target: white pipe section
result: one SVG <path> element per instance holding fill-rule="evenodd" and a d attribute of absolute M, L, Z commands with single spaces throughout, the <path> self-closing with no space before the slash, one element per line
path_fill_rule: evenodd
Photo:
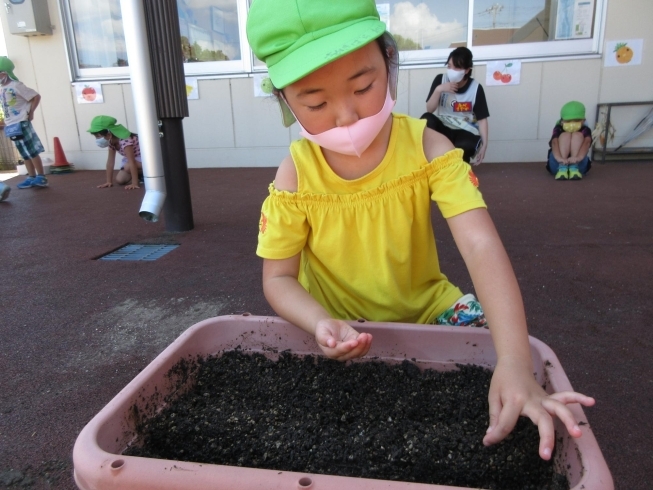
<path fill-rule="evenodd" d="M 144 178 L 146 192 L 138 215 L 147 221 L 154 222 L 158 221 L 166 195 L 166 190 L 163 163 L 155 101 L 153 79 L 146 27 L 143 0 L 120 0 L 123 27 L 130 72 L 131 84 L 136 115 Z"/>

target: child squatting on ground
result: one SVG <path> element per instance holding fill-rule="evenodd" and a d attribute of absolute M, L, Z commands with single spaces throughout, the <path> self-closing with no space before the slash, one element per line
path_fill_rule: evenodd
<path fill-rule="evenodd" d="M 43 164 L 39 154 L 45 151 L 43 146 L 31 123 L 35 111 L 42 97 L 35 91 L 19 81 L 13 72 L 14 64 L 10 59 L 4 56 L 0 56 L 0 101 L 4 113 L 5 135 L 13 140 L 15 145 L 23 160 L 29 176 L 21 183 L 16 186 L 20 189 L 25 189 L 33 187 L 48 187 L 48 181 L 44 174 Z"/>
<path fill-rule="evenodd" d="M 247 19 L 247 35 L 255 55 L 266 63 L 287 126 L 297 119 L 303 138 L 290 144 L 290 154 L 281 163 L 262 208 L 257 254 L 263 258 L 263 287 L 267 300 L 279 315 L 313 335 L 325 355 L 342 361 L 366 355 L 374 341 L 369 333 L 359 333 L 343 320 L 363 318 L 372 321 L 459 324 L 483 324 L 486 315 L 498 358 L 489 393 L 490 424 L 483 444 L 490 445 L 505 439 L 521 415 L 527 416 L 538 426 L 541 437 L 539 455 L 549 460 L 554 446 L 553 416 L 559 417 L 574 438 L 582 434 L 566 404 L 594 405 L 594 399 L 572 391 L 548 395 L 534 379 L 525 315 L 519 288 L 508 258 L 489 215 L 471 168 L 447 138 L 425 127 L 425 121 L 392 112 L 396 99 L 397 47 L 379 19 L 374 0 L 254 0 Z M 432 198 L 443 214 L 471 276 L 485 314 L 473 297 L 463 295 L 440 271 L 430 215 Z M 469 316 L 461 323 L 461 311 Z"/>
<path fill-rule="evenodd" d="M 547 170 L 554 175 L 556 180 L 579 180 L 591 169 L 591 161 L 588 154 L 592 141 L 591 129 L 585 123 L 585 106 L 577 101 L 571 101 L 563 105 L 560 115 L 561 118 L 555 126 L 549 143 L 550 147 L 548 154 Z"/>
<path fill-rule="evenodd" d="M 108 154 L 106 166 L 106 182 L 96 187 L 101 188 L 112 187 L 114 180 L 113 175 L 115 163 L 116 151 L 122 156 L 121 167 L 115 178 L 115 182 L 119 185 L 125 185 L 126 190 L 136 189 L 140 188 L 138 184 L 142 174 L 142 166 L 139 142 L 137 134 L 132 133 L 121 124 L 117 124 L 117 120 L 110 116 L 100 115 L 94 117 L 88 130 L 96 139 L 97 146 L 101 148 L 108 148 Z"/>

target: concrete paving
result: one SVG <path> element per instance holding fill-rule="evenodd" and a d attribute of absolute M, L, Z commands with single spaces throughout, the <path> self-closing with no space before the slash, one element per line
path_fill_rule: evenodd
<path fill-rule="evenodd" d="M 50 189 L 15 189 L 22 176 L 5 181 L 13 187 L 9 200 L 0 204 L 0 487 L 73 489 L 71 451 L 80 429 L 168 344 L 193 323 L 212 316 L 248 312 L 259 315 L 273 314 L 261 292 L 261 261 L 255 254 L 260 207 L 276 169 L 195 169 L 190 171 L 195 229 L 182 234 L 166 234 L 163 223 L 147 224 L 137 216 L 143 190 L 96 189 L 104 180 L 104 171 L 86 171 L 50 176 Z M 543 170 L 543 164 L 486 164 L 476 169 L 486 201 L 510 256 L 522 288 L 531 334 L 553 347 L 575 389 L 596 397 L 598 405 L 585 411 L 619 489 L 649 489 L 653 471 L 653 354 L 653 301 L 653 235 L 652 162 L 597 164 L 581 182 L 556 182 Z M 433 218 L 443 271 L 464 290 L 471 290 L 471 283 L 447 227 L 435 208 Z M 177 243 L 181 246 L 155 262 L 105 262 L 94 259 L 127 243 Z"/>

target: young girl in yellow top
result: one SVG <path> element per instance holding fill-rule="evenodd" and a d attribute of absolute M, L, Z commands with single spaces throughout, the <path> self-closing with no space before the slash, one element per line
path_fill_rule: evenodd
<path fill-rule="evenodd" d="M 528 416 L 539 427 L 541 458 L 550 459 L 554 443 L 553 415 L 561 419 L 573 437 L 582 434 L 566 404 L 578 402 L 590 407 L 594 399 L 572 392 L 547 395 L 534 379 L 524 310 L 518 285 L 508 258 L 478 190 L 478 180 L 447 138 L 425 127 L 425 121 L 391 113 L 396 96 L 397 49 L 379 17 L 373 0 L 254 0 L 248 16 L 247 33 L 253 52 L 266 63 L 287 126 L 297 120 L 304 138 L 291 144 L 290 153 L 281 163 L 262 209 L 257 254 L 263 258 L 263 285 L 266 298 L 279 315 L 315 336 L 318 345 L 329 358 L 345 360 L 363 356 L 370 350 L 372 335 L 358 332 L 343 320 L 362 318 L 372 321 L 460 324 L 454 319 L 472 311 L 466 324 L 482 324 L 486 315 L 498 358 L 489 393 L 490 425 L 483 442 L 489 446 L 508 436 L 520 415 Z M 446 220 L 469 271 L 484 311 L 440 272 L 430 216 L 430 200 L 435 201 Z"/>

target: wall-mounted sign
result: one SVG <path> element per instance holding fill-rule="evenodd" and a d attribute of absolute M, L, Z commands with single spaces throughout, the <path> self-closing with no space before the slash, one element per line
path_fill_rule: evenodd
<path fill-rule="evenodd" d="M 198 81 L 197 78 L 187 77 L 185 79 L 185 85 L 187 97 L 188 100 L 194 100 L 199 99 Z"/>
<path fill-rule="evenodd" d="M 81 104 L 94 103 L 104 103 L 102 88 L 101 82 L 80 82 L 73 84 L 75 88 L 77 97 L 77 102 Z"/>
<path fill-rule="evenodd" d="M 516 85 L 520 84 L 521 64 L 521 60 L 505 60 L 503 61 L 496 61 L 488 62 L 487 67 L 485 85 L 489 86 L 506 85 Z"/>
<path fill-rule="evenodd" d="M 592 30 L 592 23 L 594 12 L 594 0 L 558 0 L 555 39 L 559 40 L 566 39 L 574 39 L 591 38 Z"/>
<path fill-rule="evenodd" d="M 273 94 L 273 86 L 268 74 L 269 73 L 253 73 L 254 95 L 256 97 L 271 97 Z"/>
<path fill-rule="evenodd" d="M 627 40 L 606 41 L 604 56 L 604 67 L 616 66 L 640 65 L 642 61 L 643 39 L 631 39 Z"/>

